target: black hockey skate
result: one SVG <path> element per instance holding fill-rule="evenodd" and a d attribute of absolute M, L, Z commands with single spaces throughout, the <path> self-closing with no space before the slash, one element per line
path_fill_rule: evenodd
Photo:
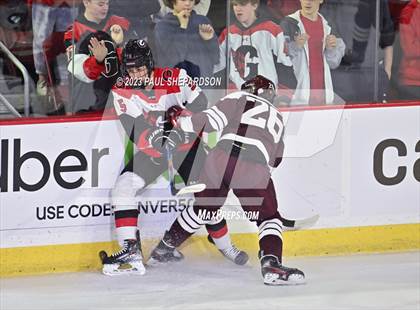
<path fill-rule="evenodd" d="M 148 261 L 147 264 L 151 266 L 155 266 L 161 264 L 176 262 L 178 262 L 184 259 L 184 255 L 173 246 L 172 245 L 171 239 L 167 231 L 163 238 L 152 252 Z"/>
<path fill-rule="evenodd" d="M 231 247 L 223 250 L 218 249 L 222 254 L 225 257 L 231 261 L 238 265 L 244 265 L 248 262 L 249 258 L 248 254 L 244 251 L 237 249 L 236 246 L 232 245 Z M 215 245 L 214 241 L 210 235 L 207 236 L 208 241 L 214 245 Z"/>
<path fill-rule="evenodd" d="M 136 274 L 141 275 L 145 274 L 145 268 L 143 264 L 143 260 L 139 240 L 125 240 L 123 246 L 121 250 L 109 256 L 107 254 L 105 251 L 101 251 L 99 254 L 101 260 L 103 264 L 103 268 L 102 270 L 103 274 L 111 276 L 117 275 L 128 274 Z"/>
<path fill-rule="evenodd" d="M 305 276 L 303 272 L 298 269 L 294 268 L 289 268 L 284 266 L 280 264 L 278 258 L 273 255 L 267 255 L 260 257 L 262 275 L 264 279 L 264 284 L 269 285 L 290 285 L 305 284 Z"/>

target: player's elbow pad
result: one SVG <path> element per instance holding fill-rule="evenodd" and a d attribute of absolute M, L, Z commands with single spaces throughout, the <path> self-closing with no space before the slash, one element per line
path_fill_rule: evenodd
<path fill-rule="evenodd" d="M 207 107 L 208 102 L 207 98 L 203 92 L 200 92 L 199 96 L 190 104 L 186 106 L 187 109 L 194 113 L 202 111 L 208 108 Z"/>
<path fill-rule="evenodd" d="M 283 157 L 277 157 L 274 162 L 273 167 L 276 168 L 279 166 L 282 161 Z"/>

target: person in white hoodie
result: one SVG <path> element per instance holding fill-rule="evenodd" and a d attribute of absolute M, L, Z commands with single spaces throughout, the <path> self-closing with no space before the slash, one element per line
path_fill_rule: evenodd
<path fill-rule="evenodd" d="M 293 64 L 294 71 L 297 81 L 297 86 L 290 105 L 309 105 L 334 104 L 334 93 L 330 70 L 338 67 L 345 52 L 345 45 L 343 40 L 332 34 L 332 30 L 327 21 L 319 12 L 320 6 L 324 0 L 300 0 L 301 5 L 301 9 L 285 18 L 282 24 L 285 34 L 287 44 L 288 54 Z"/>

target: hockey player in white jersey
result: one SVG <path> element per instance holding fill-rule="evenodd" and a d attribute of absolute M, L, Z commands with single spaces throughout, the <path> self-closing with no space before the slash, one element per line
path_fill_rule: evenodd
<path fill-rule="evenodd" d="M 99 252 L 103 265 L 103 274 L 112 275 L 129 273 L 144 274 L 145 272 L 137 223 L 139 212 L 135 197 L 165 171 L 168 167 L 168 163 L 165 157 L 165 152 L 173 153 L 173 165 L 186 184 L 197 179 L 206 153 L 199 137 L 195 134 L 185 134 L 181 131 L 172 129 L 170 123 L 165 121 L 167 109 L 175 106 L 194 112 L 204 110 L 207 106 L 207 100 L 205 96 L 183 69 L 161 68 L 155 68 L 151 50 L 144 40 L 130 40 L 124 48 L 122 55 L 122 76 L 117 82 L 112 91 L 115 110 L 130 140 L 137 146 L 138 150 L 133 159 L 127 164 L 119 177 L 111 194 L 114 208 L 115 224 L 118 240 L 121 246 L 121 250 L 109 256 L 103 251 Z M 210 222 L 206 227 L 212 241 L 224 256 L 238 264 L 245 264 L 248 260 L 248 255 L 244 252 L 239 250 L 231 243 L 225 219 Z M 168 262 L 181 260 L 183 256 L 180 252 L 167 244 L 161 243 L 152 256 L 153 262 Z M 121 267 L 128 265 L 128 269 Z"/>

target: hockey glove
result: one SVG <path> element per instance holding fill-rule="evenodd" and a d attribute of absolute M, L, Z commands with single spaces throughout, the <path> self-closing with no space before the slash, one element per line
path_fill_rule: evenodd
<path fill-rule="evenodd" d="M 178 118 L 181 116 L 188 116 L 192 115 L 190 111 L 180 108 L 182 107 L 176 106 L 171 106 L 166 112 L 165 118 L 171 123 L 174 128 L 178 128 Z"/>

